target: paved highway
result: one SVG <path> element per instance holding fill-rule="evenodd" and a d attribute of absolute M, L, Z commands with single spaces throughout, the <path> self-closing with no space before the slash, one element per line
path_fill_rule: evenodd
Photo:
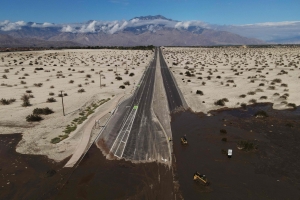
<path fill-rule="evenodd" d="M 141 81 L 137 84 L 135 92 L 130 98 L 121 103 L 119 107 L 113 112 L 113 116 L 96 142 L 97 146 L 103 148 L 108 153 L 112 154 L 116 157 L 139 161 L 153 161 L 157 160 L 163 162 L 167 162 L 171 161 L 170 148 L 168 139 L 163 129 L 158 122 L 152 108 L 152 99 L 154 90 L 155 74 L 157 59 L 159 57 L 164 86 L 166 91 L 169 106 L 169 110 L 172 111 L 183 105 L 181 98 L 173 78 L 167 66 L 160 49 L 156 47 L 154 58 L 150 65 L 145 71 Z"/>

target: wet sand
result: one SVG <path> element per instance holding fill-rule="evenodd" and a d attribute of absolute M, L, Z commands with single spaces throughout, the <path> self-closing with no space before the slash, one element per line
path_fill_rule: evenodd
<path fill-rule="evenodd" d="M 299 132 L 300 128 L 299 121 L 300 117 L 299 108 L 295 111 L 283 111 L 273 110 L 271 104 L 259 104 L 255 106 L 247 106 L 247 111 L 240 109 L 233 109 L 221 111 L 212 111 L 210 117 L 200 113 L 196 114 L 188 111 L 181 113 L 173 114 L 171 124 L 174 142 L 173 146 L 176 157 L 176 177 L 179 181 L 181 191 L 184 199 L 299 199 L 300 195 L 300 157 L 299 153 L 300 137 Z M 237 149 L 237 142 L 241 140 L 248 140 L 253 142 L 258 145 L 258 150 L 251 152 L 247 152 Z M 208 187 L 198 184 L 193 181 L 193 174 L 197 171 L 205 174 L 211 183 Z M 256 118 L 252 115 L 258 110 L 264 110 L 270 115 L 266 119 Z M 180 142 L 180 137 L 186 133 L 189 144 L 183 147 Z M 231 159 L 227 158 L 227 155 L 222 153 L 222 149 L 226 150 L 230 148 L 233 149 L 233 155 Z M 219 129 L 225 129 L 228 134 L 221 134 Z M 220 140 L 225 137 L 227 138 L 227 143 Z"/>

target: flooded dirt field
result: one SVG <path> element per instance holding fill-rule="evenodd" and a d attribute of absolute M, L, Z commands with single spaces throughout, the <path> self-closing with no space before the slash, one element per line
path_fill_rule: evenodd
<path fill-rule="evenodd" d="M 184 199 L 300 199 L 300 127 L 299 123 L 300 117 L 299 108 L 294 111 L 283 111 L 273 110 L 271 104 L 259 104 L 255 106 L 247 106 L 247 110 L 239 109 L 233 109 L 221 111 L 215 111 L 211 112 L 212 116 L 208 117 L 200 113 L 196 114 L 189 111 L 181 113 L 173 114 L 171 123 L 173 136 L 173 146 L 176 159 L 176 177 L 179 181 L 181 191 Z M 238 150 L 237 143 L 242 140 L 246 140 L 252 142 L 257 145 L 257 149 L 249 152 Z M 196 171 L 205 174 L 211 184 L 206 187 L 193 181 L 193 175 Z M 263 110 L 270 116 L 265 118 L 255 118 L 254 115 L 258 110 Z M 184 146 L 181 144 L 180 139 L 185 133 L 188 140 L 188 145 Z M 233 155 L 230 160 L 227 156 L 227 149 L 233 149 Z M 220 129 L 225 129 L 227 133 L 220 133 Z M 225 137 L 227 141 L 221 141 Z"/>
<path fill-rule="evenodd" d="M 54 193 L 60 188 L 64 181 L 64 177 L 71 171 L 65 169 L 61 170 L 67 160 L 67 159 L 59 163 L 49 160 L 46 156 L 28 155 L 19 154 L 15 150 L 16 146 L 22 138 L 22 134 L 12 134 L 8 135 L 0 135 L 0 199 L 46 199 Z"/>
<path fill-rule="evenodd" d="M 300 196 L 300 123 L 300 109 L 284 111 L 273 110 L 271 104 L 259 104 L 255 106 L 247 106 L 246 110 L 236 109 L 213 111 L 209 117 L 200 113 L 196 114 L 189 111 L 173 114 L 171 123 L 173 135 L 174 161 L 175 181 L 179 182 L 179 193 L 177 189 L 177 182 L 174 183 L 172 169 L 165 165 L 154 163 L 134 163 L 123 160 L 107 160 L 94 144 L 77 168 L 62 168 L 67 160 L 57 163 L 44 156 L 24 155 L 15 152 L 15 147 L 22 138 L 22 134 L 0 135 L 0 199 L 181 199 L 181 195 L 185 199 L 295 199 L 299 200 Z M 237 149 L 237 143 L 242 140 L 250 141 L 257 145 L 257 149 L 249 152 Z M 205 174 L 210 182 L 210 186 L 204 186 L 193 181 L 193 175 L 196 171 Z M 257 118 L 253 115 L 259 110 L 263 110 L 270 116 L 265 118 Z M 188 146 L 183 146 L 180 142 L 180 137 L 185 134 L 188 140 Z M 233 155 L 230 160 L 226 154 L 227 149 L 233 149 Z M 227 133 L 220 133 L 221 129 L 225 129 Z M 224 137 L 228 141 L 221 141 Z"/>

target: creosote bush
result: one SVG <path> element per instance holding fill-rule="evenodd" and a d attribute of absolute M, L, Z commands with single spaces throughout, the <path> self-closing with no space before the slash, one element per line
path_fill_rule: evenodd
<path fill-rule="evenodd" d="M 52 97 L 50 98 L 48 98 L 46 102 L 49 103 L 56 102 L 56 99 Z"/>
<path fill-rule="evenodd" d="M 223 98 L 223 99 L 218 100 L 215 102 L 214 103 L 215 105 L 224 106 L 225 106 L 225 102 L 229 102 L 227 98 Z"/>
<path fill-rule="evenodd" d="M 257 111 L 254 115 L 256 117 L 262 117 L 260 118 L 268 117 L 268 115 L 265 111 L 261 110 Z"/>
<path fill-rule="evenodd" d="M 125 89 L 125 87 L 126 86 L 122 85 L 118 87 L 121 89 Z"/>
<path fill-rule="evenodd" d="M 130 82 L 128 81 L 126 81 L 122 84 L 126 85 L 130 85 Z"/>
<path fill-rule="evenodd" d="M 32 122 L 44 120 L 43 119 L 41 116 L 35 114 L 31 114 L 27 116 L 26 119 L 27 122 Z"/>
<path fill-rule="evenodd" d="M 82 88 L 83 89 L 79 89 L 78 92 L 78 93 L 82 93 L 86 91 Z"/>
<path fill-rule="evenodd" d="M 31 106 L 30 101 L 30 96 L 26 94 L 24 94 L 23 96 L 22 94 L 21 100 L 23 101 L 22 106 L 24 107 Z"/>
<path fill-rule="evenodd" d="M 244 140 L 240 141 L 237 143 L 238 149 L 240 149 L 246 151 L 251 151 L 256 149 L 257 147 L 255 144 L 249 141 L 242 141 Z"/>
<path fill-rule="evenodd" d="M 47 107 L 43 108 L 36 108 L 33 110 L 33 114 L 36 115 L 48 115 L 53 113 L 55 112 L 51 109 Z"/>
<path fill-rule="evenodd" d="M 200 90 L 198 90 L 197 89 L 196 94 L 202 95 L 201 96 L 205 94 Z"/>
<path fill-rule="evenodd" d="M 293 108 L 293 109 L 297 109 L 297 108 L 296 104 L 292 103 L 288 103 L 287 106 Z"/>
<path fill-rule="evenodd" d="M 16 101 L 17 100 L 13 98 L 9 99 L 4 99 L 3 97 L 0 101 L 0 104 L 3 105 L 8 105 Z"/>

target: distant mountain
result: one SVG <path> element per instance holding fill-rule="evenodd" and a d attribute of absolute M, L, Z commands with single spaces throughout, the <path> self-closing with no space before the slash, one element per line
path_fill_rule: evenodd
<path fill-rule="evenodd" d="M 49 42 L 57 42 L 70 41 L 66 44 L 73 45 L 69 42 L 74 42 L 74 45 L 78 43 L 82 45 L 97 46 L 134 46 L 138 45 L 177 46 L 189 46 L 212 45 L 236 45 L 263 44 L 264 42 L 260 40 L 245 37 L 222 30 L 216 30 L 212 28 L 206 23 L 199 21 L 182 22 L 173 20 L 160 15 L 148 16 L 135 17 L 130 20 L 114 21 L 111 22 L 91 20 L 84 23 L 62 24 L 26 22 L 21 21 L 17 22 L 9 22 L 7 21 L 0 23 L 0 34 L 5 34 L 14 37 L 11 42 L 7 41 L 0 45 L 16 45 L 18 41 L 21 45 L 23 41 L 18 40 L 23 39 L 27 41 L 30 39 L 36 39 L 36 45 L 44 42 L 45 46 Z"/>
<path fill-rule="evenodd" d="M 66 47 L 77 46 L 81 46 L 81 44 L 73 42 L 63 41 L 48 41 L 31 38 L 15 38 L 11 36 L 2 34 L 0 34 L 0 47 Z"/>
<path fill-rule="evenodd" d="M 136 17 L 130 20 L 137 20 L 135 19 L 142 20 L 152 20 L 161 19 L 171 21 L 175 21 L 171 19 L 169 19 L 161 15 L 157 15 L 153 16 L 149 15 L 148 16 L 144 16 Z"/>

